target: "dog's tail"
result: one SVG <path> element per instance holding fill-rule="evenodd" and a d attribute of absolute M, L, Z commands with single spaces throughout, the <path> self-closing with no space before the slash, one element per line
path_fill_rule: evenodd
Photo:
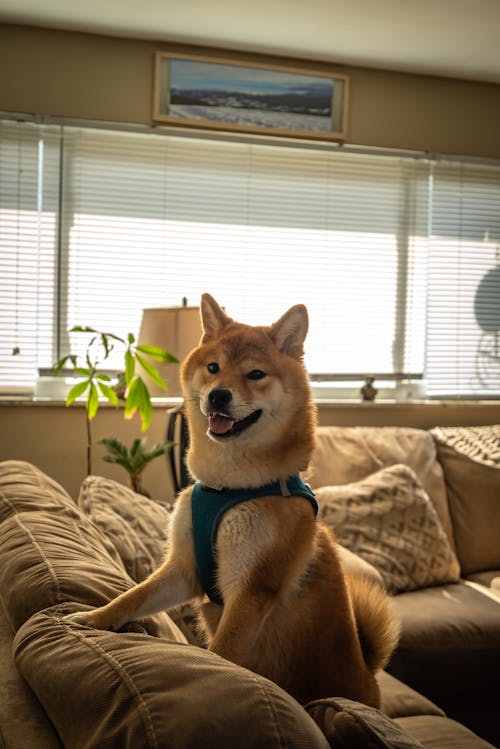
<path fill-rule="evenodd" d="M 382 669 L 387 663 L 398 642 L 400 629 L 400 623 L 393 610 L 391 598 L 378 583 L 368 578 L 355 575 L 350 575 L 347 580 L 349 588 L 365 662 L 372 672 Z"/>

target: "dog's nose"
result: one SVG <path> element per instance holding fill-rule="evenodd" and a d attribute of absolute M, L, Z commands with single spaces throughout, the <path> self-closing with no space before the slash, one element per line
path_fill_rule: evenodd
<path fill-rule="evenodd" d="M 209 393 L 208 400 L 211 406 L 215 412 L 220 412 L 227 408 L 232 399 L 232 394 L 230 390 L 221 388 L 215 388 Z"/>

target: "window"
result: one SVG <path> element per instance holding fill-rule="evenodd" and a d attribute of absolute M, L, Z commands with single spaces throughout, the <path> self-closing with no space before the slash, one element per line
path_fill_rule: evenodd
<path fill-rule="evenodd" d="M 496 264 L 500 234 L 500 167 L 430 162 L 424 159 L 313 148 L 77 127 L 4 122 L 0 131 L 0 177 L 1 319 L 1 387 L 33 386 L 37 368 L 50 366 L 58 356 L 76 350 L 81 341 L 66 332 L 74 325 L 89 325 L 121 334 L 138 331 L 142 308 L 179 304 L 184 296 L 195 305 L 203 291 L 210 291 L 235 318 L 255 324 L 271 322 L 299 300 L 308 306 L 311 321 L 305 360 L 314 379 L 329 382 L 355 379 L 356 389 L 366 373 L 392 382 L 423 380 L 431 397 L 500 395 L 500 381 L 493 356 L 485 372 L 461 366 L 486 345 L 471 311 L 477 282 Z M 460 286 L 451 284 L 451 266 Z"/>
<path fill-rule="evenodd" d="M 39 363 L 51 359 L 57 338 L 56 326 L 57 292 L 57 263 L 59 128 L 47 128 L 34 125 L 3 122 L 0 126 L 0 388 L 14 392 L 33 385 Z"/>

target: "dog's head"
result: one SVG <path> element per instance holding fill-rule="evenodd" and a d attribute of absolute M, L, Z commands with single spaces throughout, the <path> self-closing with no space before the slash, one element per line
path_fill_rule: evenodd
<path fill-rule="evenodd" d="M 256 327 L 234 322 L 209 294 L 204 294 L 200 303 L 203 334 L 200 344 L 189 356 L 182 366 L 181 377 L 191 440 L 188 462 L 191 472 L 206 483 L 214 484 L 212 467 L 226 487 L 229 464 L 238 472 L 251 473 L 250 463 L 259 477 L 273 473 L 272 478 L 290 475 L 305 466 L 294 464 L 308 462 L 313 429 L 314 415 L 307 375 L 302 362 L 304 342 L 308 327 L 307 309 L 302 305 L 295 305 L 270 327 Z M 219 476 L 222 470 L 226 475 L 225 480 Z M 274 477 L 279 464 L 281 473 Z"/>

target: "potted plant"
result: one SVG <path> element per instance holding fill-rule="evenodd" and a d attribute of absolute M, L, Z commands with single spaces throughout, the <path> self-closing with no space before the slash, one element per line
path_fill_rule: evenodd
<path fill-rule="evenodd" d="M 66 399 L 67 407 L 85 395 L 87 449 L 87 475 L 92 472 L 92 422 L 100 407 L 100 396 L 118 408 L 123 403 L 124 418 L 132 418 L 137 412 L 141 419 L 141 428 L 143 432 L 149 427 L 152 416 L 152 407 L 149 389 L 137 370 L 139 365 L 156 384 L 166 391 L 168 387 L 151 360 L 161 362 L 177 362 L 176 357 L 160 347 L 137 343 L 133 334 L 129 333 L 126 339 L 109 332 L 100 331 L 88 326 L 75 326 L 69 332 L 91 335 L 82 360 L 72 353 L 60 359 L 54 366 L 54 372 L 56 376 L 69 365 L 74 373 L 83 378 L 71 388 Z M 147 454 L 144 440 L 136 440 L 128 454 L 129 466 L 128 470 L 132 481 L 132 473 L 138 477 L 153 458 L 164 453 L 174 445 L 170 442 L 158 443 Z M 110 355 L 117 345 L 123 347 L 123 374 L 121 380 L 113 381 L 112 376 L 104 370 L 104 366 Z M 111 451 L 104 459 L 110 462 L 121 462 L 112 458 L 118 454 Z M 143 464 L 137 474 L 137 468 L 141 460 Z M 120 443 L 116 440 L 116 450 Z"/>
<path fill-rule="evenodd" d="M 108 452 L 103 458 L 104 461 L 122 466 L 126 470 L 129 475 L 129 480 L 130 488 L 137 493 L 145 496 L 150 497 L 149 492 L 143 487 L 142 480 L 142 474 L 144 470 L 151 461 L 157 457 L 164 454 L 173 447 L 174 442 L 167 441 L 154 444 L 150 451 L 146 449 L 146 438 L 136 438 L 131 446 L 130 450 L 121 442 L 115 438 L 102 438 L 98 443 L 105 446 Z"/>

